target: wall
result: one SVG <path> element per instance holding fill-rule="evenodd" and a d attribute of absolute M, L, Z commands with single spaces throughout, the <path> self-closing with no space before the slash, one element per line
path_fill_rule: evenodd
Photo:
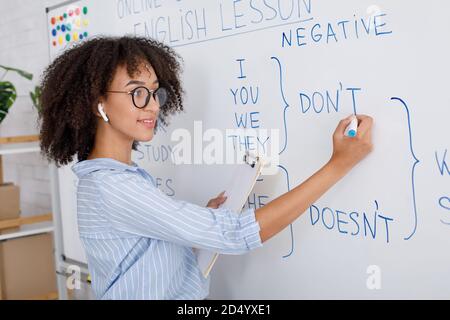
<path fill-rule="evenodd" d="M 14 83 L 18 92 L 17 100 L 0 126 L 0 137 L 38 134 L 37 117 L 37 112 L 33 106 L 28 93 L 38 84 L 40 75 L 48 62 L 47 33 L 45 7 L 58 3 L 58 1 L 37 1 L 33 0 L 11 1 L 1 0 L 0 5 L 0 64 L 26 70 L 34 75 L 33 81 L 29 81 L 13 73 L 8 73 L 6 79 Z M 21 187 L 21 208 L 23 216 L 45 213 L 51 211 L 51 203 L 49 174 L 47 161 L 38 153 L 25 153 L 27 154 L 9 155 L 3 157 L 4 181 L 13 181 Z"/>

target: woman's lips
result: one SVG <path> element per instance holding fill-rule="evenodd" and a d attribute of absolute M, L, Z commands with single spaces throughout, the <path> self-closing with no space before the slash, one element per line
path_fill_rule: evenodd
<path fill-rule="evenodd" d="M 138 124 L 139 123 L 147 128 L 151 129 L 154 128 L 155 124 L 155 121 L 152 119 L 147 119 L 143 120 L 138 120 Z"/>

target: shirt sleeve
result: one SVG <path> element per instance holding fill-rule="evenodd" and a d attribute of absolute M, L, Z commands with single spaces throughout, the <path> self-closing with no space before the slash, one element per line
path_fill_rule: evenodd
<path fill-rule="evenodd" d="M 251 208 L 239 213 L 223 208 L 214 209 L 175 199 L 168 196 L 143 177 L 129 172 L 120 172 L 105 176 L 98 180 L 100 196 L 104 204 L 104 211 L 105 217 L 116 230 L 146 237 L 173 242 L 181 245 L 204 249 L 223 254 L 243 254 L 262 245 L 259 233 L 261 227 L 255 218 L 255 210 Z"/>

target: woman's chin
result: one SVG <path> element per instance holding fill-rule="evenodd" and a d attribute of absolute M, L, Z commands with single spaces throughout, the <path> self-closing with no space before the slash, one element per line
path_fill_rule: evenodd
<path fill-rule="evenodd" d="M 142 142 L 148 142 L 152 140 L 154 136 L 154 134 L 153 129 L 151 132 L 147 133 L 144 135 L 136 139 L 137 141 Z"/>

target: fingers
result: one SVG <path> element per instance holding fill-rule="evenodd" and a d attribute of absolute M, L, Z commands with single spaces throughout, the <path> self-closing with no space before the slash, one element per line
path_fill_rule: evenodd
<path fill-rule="evenodd" d="M 346 127 L 349 125 L 353 116 L 353 114 L 346 118 L 341 120 L 338 125 L 335 131 L 335 133 L 339 135 L 340 136 L 344 135 Z"/>
<path fill-rule="evenodd" d="M 225 193 L 225 191 L 223 191 L 219 194 L 218 198 L 221 205 L 227 198 L 228 197 L 224 195 Z"/>
<path fill-rule="evenodd" d="M 224 195 L 225 191 L 222 191 L 218 196 L 213 199 L 214 200 L 220 201 L 221 200 L 227 197 Z"/>
<path fill-rule="evenodd" d="M 371 117 L 362 115 L 358 115 L 357 117 L 359 121 L 358 129 L 357 131 L 357 135 L 358 137 L 362 137 L 368 133 L 370 134 L 371 129 L 373 121 L 373 120 Z"/>
<path fill-rule="evenodd" d="M 216 208 L 217 209 L 220 205 L 226 201 L 228 197 L 224 195 L 225 193 L 225 191 L 222 191 L 218 196 L 210 200 L 209 200 L 208 204 L 214 208 Z"/>
<path fill-rule="evenodd" d="M 335 132 L 339 137 L 344 136 L 345 132 L 345 130 L 350 123 L 352 119 L 353 115 L 354 116 L 358 119 L 357 136 L 361 138 L 363 136 L 369 132 L 369 135 L 372 126 L 373 120 L 370 116 L 364 115 L 359 114 L 355 115 L 352 114 L 346 118 L 342 119 L 339 123 L 335 131 Z"/>

